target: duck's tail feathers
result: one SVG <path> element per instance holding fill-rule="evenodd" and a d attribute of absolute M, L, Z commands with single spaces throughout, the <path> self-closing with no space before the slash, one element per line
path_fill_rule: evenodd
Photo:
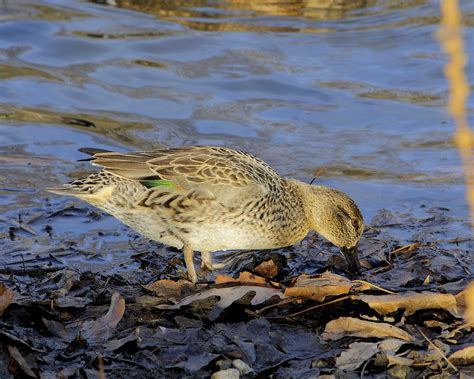
<path fill-rule="evenodd" d="M 56 194 L 64 196 L 71 196 L 75 197 L 80 198 L 89 202 L 96 200 L 101 201 L 106 201 L 111 195 L 114 189 L 114 185 L 102 186 L 92 189 L 81 188 L 80 186 L 68 184 L 62 186 L 64 187 L 48 188 L 44 189 L 45 191 Z"/>
<path fill-rule="evenodd" d="M 81 152 L 90 155 L 90 157 L 78 160 L 79 161 L 91 161 L 97 158 L 93 157 L 97 154 L 102 153 L 108 153 L 112 151 L 98 148 L 90 148 L 86 147 L 84 148 L 77 149 Z"/>
<path fill-rule="evenodd" d="M 45 188 L 44 191 L 60 195 L 72 196 L 76 196 L 80 193 L 77 189 L 72 186 L 68 185 L 65 185 L 62 187 Z"/>

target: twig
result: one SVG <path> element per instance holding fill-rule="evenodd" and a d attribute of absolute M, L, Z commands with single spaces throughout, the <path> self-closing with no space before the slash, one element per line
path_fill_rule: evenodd
<path fill-rule="evenodd" d="M 344 300 L 349 299 L 349 296 L 343 296 L 345 297 L 338 298 L 325 303 L 318 304 L 309 308 L 303 310 L 289 315 L 283 316 L 268 317 L 268 319 L 276 319 L 289 318 L 294 317 L 313 310 L 321 307 L 339 302 Z"/>
<path fill-rule="evenodd" d="M 455 237 L 457 238 L 450 239 L 445 242 L 449 243 L 453 243 L 458 244 L 460 243 L 472 241 L 474 239 L 471 237 Z"/>
<path fill-rule="evenodd" d="M 451 332 L 449 333 L 456 333 L 462 330 L 470 327 L 474 327 L 474 322 L 469 322 L 471 323 L 466 323 L 461 325 L 455 329 Z"/>
<path fill-rule="evenodd" d="M 97 357 L 98 359 L 99 377 L 99 379 L 106 379 L 105 372 L 104 363 L 103 358 L 101 353 L 99 353 Z"/>
<path fill-rule="evenodd" d="M 365 371 L 368 365 L 372 360 L 372 358 L 371 358 L 367 360 L 364 364 L 361 371 L 360 375 L 360 379 L 363 379 L 364 377 Z"/>
<path fill-rule="evenodd" d="M 366 284 L 383 292 L 385 292 L 391 294 L 395 294 L 395 292 L 385 289 L 379 286 L 374 284 L 367 281 L 361 280 L 354 280 L 351 282 L 356 283 Z"/>
<path fill-rule="evenodd" d="M 314 176 L 310 182 L 310 185 L 312 185 L 315 180 L 321 176 L 325 169 L 326 168 L 323 167 L 319 168 L 316 172 L 315 170 Z"/>
<path fill-rule="evenodd" d="M 138 362 L 128 359 L 116 357 L 111 357 L 109 358 L 119 362 L 130 363 L 138 366 L 146 370 L 150 370 L 148 369 L 150 368 L 144 365 L 139 362 Z"/>
<path fill-rule="evenodd" d="M 389 227 L 402 226 L 405 224 L 401 223 L 391 223 L 391 224 L 373 225 L 369 226 L 365 231 L 366 232 L 373 229 L 379 229 Z"/>
<path fill-rule="evenodd" d="M 412 251 L 419 248 L 420 247 L 425 246 L 418 243 L 410 243 L 410 244 L 400 247 L 390 252 L 389 254 L 396 254 L 402 252 L 408 251 Z M 427 246 L 429 246 L 428 244 Z"/>
<path fill-rule="evenodd" d="M 292 297 L 290 298 L 284 299 L 281 301 L 275 304 L 271 304 L 256 311 L 257 314 L 261 315 L 261 314 L 269 309 L 283 305 L 301 300 L 302 300 L 302 298 L 296 297 Z"/>
<path fill-rule="evenodd" d="M 130 239 L 128 239 L 128 243 L 131 248 L 138 254 L 136 255 L 142 255 L 146 253 L 148 251 L 146 250 L 142 251 L 138 250 L 133 243 L 136 239 L 136 237 L 133 241 Z"/>
<path fill-rule="evenodd" d="M 448 364 L 455 372 L 458 372 L 458 370 L 451 362 L 447 356 L 443 353 L 439 347 L 434 344 L 423 332 L 421 329 L 416 326 L 415 327 L 418 331 L 426 340 L 430 345 L 430 346 L 434 348 L 438 353 Z"/>

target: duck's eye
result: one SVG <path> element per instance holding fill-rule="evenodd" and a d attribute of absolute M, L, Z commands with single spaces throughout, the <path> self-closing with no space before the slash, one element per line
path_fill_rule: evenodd
<path fill-rule="evenodd" d="M 359 226 L 359 220 L 357 219 L 353 219 L 352 218 L 351 223 L 354 227 L 356 230 Z"/>

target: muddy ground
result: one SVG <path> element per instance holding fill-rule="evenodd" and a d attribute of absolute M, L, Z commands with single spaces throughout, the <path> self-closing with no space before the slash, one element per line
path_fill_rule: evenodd
<path fill-rule="evenodd" d="M 434 377 L 474 377 L 474 337 L 472 333 L 473 292 L 465 289 L 474 278 L 473 243 L 466 222 L 451 218 L 449 209 L 420 206 L 402 213 L 380 210 L 366 228 L 359 248 L 364 271 L 358 278 L 346 273 L 344 260 L 333 246 L 314 236 L 308 236 L 300 245 L 280 250 L 220 254 L 217 261 L 228 263 L 228 268 L 215 272 L 200 271 L 200 283 L 194 287 L 184 279 L 184 261 L 180 252 L 143 239 L 124 226 L 107 227 L 110 217 L 78 201 L 45 198 L 42 207 L 3 214 L 0 220 L 0 244 L 2 252 L 0 306 L 0 378 L 97 378 L 208 377 L 219 371 L 243 377 L 303 378 L 320 377 L 391 377 L 395 378 Z M 81 224 L 81 234 L 69 228 Z"/>

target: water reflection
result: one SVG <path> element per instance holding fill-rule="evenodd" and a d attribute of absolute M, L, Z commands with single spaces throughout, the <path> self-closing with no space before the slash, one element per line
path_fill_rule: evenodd
<path fill-rule="evenodd" d="M 296 0 L 286 1 L 262 0 L 258 1 L 238 0 L 219 1 L 199 0 L 174 1 L 168 0 L 163 1 L 157 0 L 112 0 L 108 1 L 93 1 L 95 2 L 145 12 L 153 15 L 162 19 L 167 19 L 184 25 L 189 28 L 202 31 L 241 31 L 254 32 L 261 31 L 284 32 L 322 32 L 331 30 L 325 27 L 314 27 L 298 26 L 298 19 L 305 18 L 311 20 L 336 20 L 348 17 L 350 11 L 366 7 L 374 4 L 376 0 Z M 266 22 L 265 17 L 278 17 L 286 20 L 287 25 L 277 25 Z"/>
<path fill-rule="evenodd" d="M 439 18 L 438 5 L 424 0 L 400 1 L 371 0 L 363 1 L 209 1 L 133 1 L 117 0 L 107 2 L 32 0 L 29 4 L 6 0 L 1 3 L 0 31 L 0 158 L 4 162 L 1 187 L 9 189 L 0 202 L 19 209 L 26 202 L 27 195 L 12 196 L 12 187 L 30 194 L 48 185 L 61 183 L 70 171 L 90 169 L 74 161 L 83 157 L 75 150 L 83 145 L 122 150 L 148 149 L 162 145 L 209 144 L 230 146 L 256 153 L 285 175 L 308 181 L 319 168 L 325 168 L 320 183 L 337 187 L 350 193 L 360 202 L 366 217 L 382 206 L 397 208 L 426 201 L 440 205 L 451 202 L 462 215 L 464 205 L 462 201 L 462 183 L 458 157 L 451 140 L 451 123 L 445 112 L 446 90 L 439 47 L 432 36 Z M 46 179 L 25 162 L 54 162 Z M 473 2 L 464 2 L 466 25 L 472 25 Z M 51 132 L 51 144 L 43 139 Z"/>

